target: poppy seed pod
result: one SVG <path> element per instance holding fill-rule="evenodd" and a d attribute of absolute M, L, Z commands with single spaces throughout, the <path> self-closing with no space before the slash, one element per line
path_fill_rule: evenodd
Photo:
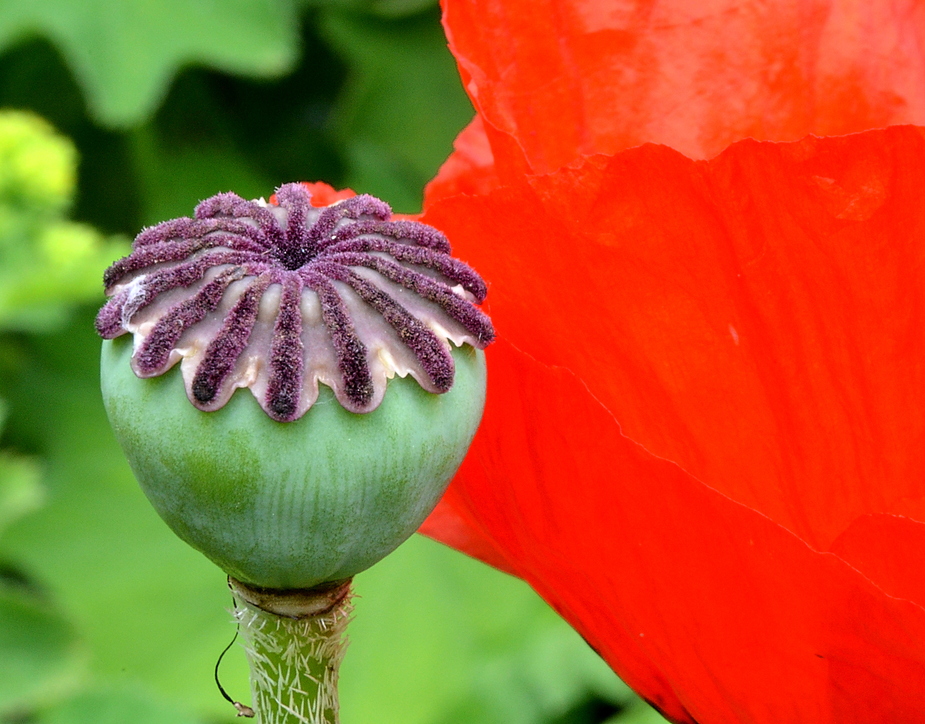
<path fill-rule="evenodd" d="M 464 456 L 480 420 L 485 396 L 484 348 L 495 336 L 490 321 L 475 305 L 485 299 L 485 282 L 467 266 L 451 257 L 445 236 L 423 223 L 393 219 L 389 206 L 369 196 L 354 196 L 321 208 L 311 203 L 331 191 L 319 185 L 288 184 L 268 203 L 222 193 L 199 204 L 193 218 L 175 219 L 145 230 L 136 238 L 131 255 L 114 263 L 104 276 L 109 300 L 97 317 L 97 330 L 103 338 L 102 393 L 111 424 L 146 495 L 169 526 L 233 577 L 251 586 L 276 590 L 305 589 L 347 579 L 384 557 L 414 532 L 438 500 Z"/>

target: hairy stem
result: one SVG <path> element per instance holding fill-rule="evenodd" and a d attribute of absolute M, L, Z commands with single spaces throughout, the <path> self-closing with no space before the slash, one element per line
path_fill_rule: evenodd
<path fill-rule="evenodd" d="M 234 612 L 250 666 L 253 709 L 260 724 L 338 724 L 338 701 L 337 686 L 339 666 L 347 645 L 345 632 L 352 610 L 350 602 L 350 581 L 340 582 L 331 586 L 307 591 L 271 591 L 251 587 L 229 578 L 236 605 Z"/>

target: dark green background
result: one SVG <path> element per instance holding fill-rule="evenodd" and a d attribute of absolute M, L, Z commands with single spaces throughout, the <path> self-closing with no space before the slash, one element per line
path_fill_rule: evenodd
<path fill-rule="evenodd" d="M 424 186 L 451 150 L 453 137 L 473 115 L 439 25 L 439 10 L 429 0 L 363 0 L 295 3 L 281 0 L 0 0 L 0 108 L 28 109 L 42 116 L 76 144 L 79 154 L 78 186 L 69 216 L 124 242 L 145 225 L 190 212 L 198 199 L 229 189 L 247 197 L 268 196 L 281 182 L 318 179 L 380 196 L 402 212 L 418 212 Z M 235 721 L 234 711 L 219 695 L 211 679 L 215 659 L 231 638 L 230 600 L 221 571 L 171 535 L 143 499 L 108 429 L 98 393 L 98 349 L 91 322 L 103 294 L 77 281 L 42 293 L 51 317 L 0 327 L 0 393 L 6 413 L 0 456 L 0 723 L 184 724 Z M 342 717 L 344 724 L 504 724 L 662 721 L 653 711 L 633 697 L 577 635 L 520 582 L 418 536 L 357 581 L 356 618 L 342 675 Z M 234 697 L 249 701 L 242 653 L 234 648 L 223 665 L 222 680 Z M 35 262 L 1 271 L 43 274 Z M 3 202 L 12 209 L 22 202 L 11 196 Z"/>

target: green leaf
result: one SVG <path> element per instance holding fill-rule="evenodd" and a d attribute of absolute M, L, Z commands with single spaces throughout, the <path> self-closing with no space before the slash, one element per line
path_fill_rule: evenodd
<path fill-rule="evenodd" d="M 303 5 L 310 7 L 330 7 L 344 9 L 376 15 L 386 18 L 396 18 L 420 13 L 437 5 L 437 0 L 302 0 Z"/>
<path fill-rule="evenodd" d="M 102 297 L 100 280 L 103 270 L 116 259 L 129 252 L 129 244 L 117 236 L 107 240 L 91 227 L 66 221 L 58 221 L 40 225 L 25 223 L 15 228 L 6 227 L 5 240 L 17 244 L 18 250 L 30 253 L 30 258 L 6 259 L 0 269 L 0 328 L 27 331 L 45 331 L 61 325 L 66 319 L 73 304 Z"/>
<path fill-rule="evenodd" d="M 364 4 L 367 11 L 384 17 L 397 17 L 419 13 L 426 9 L 433 7 L 437 4 L 435 0 L 367 0 Z"/>
<path fill-rule="evenodd" d="M 244 75 L 268 77 L 286 72 L 295 61 L 298 47 L 296 13 L 290 0 L 85 0 L 0 0 L 0 51 L 31 35 L 45 36 L 59 48 L 82 88 L 92 114 L 102 123 L 114 127 L 134 126 L 150 116 L 161 102 L 176 71 L 184 65 L 197 63 Z"/>
<path fill-rule="evenodd" d="M 77 153 L 72 143 L 53 129 L 47 122 L 34 114 L 20 111 L 2 110 L 0 114 L 0 207 L 26 215 L 59 215 L 67 208 L 73 195 L 76 182 Z M 6 243 L 0 236 L 0 243 Z"/>
<path fill-rule="evenodd" d="M 197 724 L 197 720 L 176 707 L 164 702 L 155 696 L 138 688 L 92 688 L 58 705 L 43 711 L 35 718 L 34 724 Z"/>
<path fill-rule="evenodd" d="M 82 668 L 82 660 L 72 628 L 62 617 L 33 596 L 22 590 L 0 584 L 0 714 L 21 712 L 41 701 L 74 685 Z"/>
<path fill-rule="evenodd" d="M 217 134 L 206 141 L 195 144 L 172 144 L 165 141 L 152 126 L 146 126 L 131 133 L 131 147 L 144 203 L 142 216 L 144 225 L 153 225 L 166 219 L 192 215 L 195 206 L 199 201 L 222 191 L 232 191 L 246 198 L 269 197 L 279 184 L 253 168 L 229 140 Z"/>
<path fill-rule="evenodd" d="M 40 508 L 44 500 L 44 491 L 40 483 L 40 470 L 33 460 L 1 451 L 0 456 L 0 536 L 11 523 L 29 513 Z"/>
<path fill-rule="evenodd" d="M 642 700 L 638 700 L 632 704 L 618 714 L 607 720 L 604 724 L 666 724 L 667 720 L 663 717 L 652 707 Z"/>
<path fill-rule="evenodd" d="M 127 243 L 117 239 L 105 239 L 91 227 L 71 222 L 63 218 L 74 192 L 77 155 L 72 143 L 34 114 L 3 110 L 0 114 L 0 329 L 43 331 L 64 322 L 72 304 L 101 297 L 99 277 L 107 265 L 127 251 Z"/>
<path fill-rule="evenodd" d="M 449 53 L 440 25 L 431 13 L 398 20 L 386 20 L 330 11 L 325 13 L 321 23 L 322 31 L 351 67 L 350 79 L 334 113 L 334 126 L 347 151 L 349 168 L 347 185 L 360 192 L 370 193 L 386 200 L 398 211 L 414 213 L 420 210 L 423 188 L 450 153 L 455 135 L 472 119 L 472 108 L 462 88 L 453 58 Z"/>

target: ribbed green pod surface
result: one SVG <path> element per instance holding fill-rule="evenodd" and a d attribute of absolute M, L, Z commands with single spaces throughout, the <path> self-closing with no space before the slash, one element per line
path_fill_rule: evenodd
<path fill-rule="evenodd" d="M 429 394 L 411 377 L 390 380 L 383 403 L 371 413 L 357 414 L 344 410 L 327 387 L 321 386 L 319 400 L 296 422 L 275 422 L 262 410 L 249 390 L 238 390 L 224 407 L 214 412 L 200 412 L 187 399 L 179 369 L 148 379 L 137 378 L 130 366 L 132 343 L 129 334 L 103 342 L 101 363 L 103 399 L 112 427 L 146 496 L 176 534 L 238 580 L 259 587 L 278 589 L 310 588 L 323 583 L 345 579 L 376 563 L 411 535 L 436 504 L 462 460 L 481 419 L 485 399 L 486 373 L 484 353 L 467 345 L 452 350 L 457 372 L 452 389 L 444 394 Z"/>

